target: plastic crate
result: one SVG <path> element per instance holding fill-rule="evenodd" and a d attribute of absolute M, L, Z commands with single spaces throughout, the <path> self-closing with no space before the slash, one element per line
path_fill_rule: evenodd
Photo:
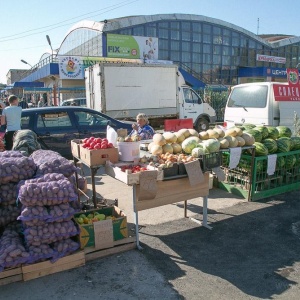
<path fill-rule="evenodd" d="M 178 165 L 179 164 L 175 163 L 171 166 L 173 167 L 164 168 L 163 170 L 164 178 L 168 177 L 177 176 L 178 174 Z"/>
<path fill-rule="evenodd" d="M 222 164 L 222 154 L 219 152 L 216 152 L 208 154 L 202 155 L 199 158 L 201 166 L 203 172 L 210 171 L 213 169 L 211 168 L 220 167 Z"/>

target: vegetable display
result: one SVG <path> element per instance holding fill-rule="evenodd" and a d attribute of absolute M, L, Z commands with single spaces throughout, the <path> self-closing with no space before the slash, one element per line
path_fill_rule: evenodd
<path fill-rule="evenodd" d="M 40 175 L 44 175 L 48 173 L 60 173 L 64 175 L 66 177 L 70 177 L 77 169 L 72 162 L 71 162 L 56 152 L 49 150 L 35 150 L 37 151 L 33 152 L 30 156 L 33 160 L 37 167 L 36 175 L 38 176 Z"/>

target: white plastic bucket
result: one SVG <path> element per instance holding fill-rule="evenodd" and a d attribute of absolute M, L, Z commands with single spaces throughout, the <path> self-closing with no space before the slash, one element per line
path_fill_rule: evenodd
<path fill-rule="evenodd" d="M 118 149 L 119 155 L 119 160 L 122 161 L 134 161 L 134 159 L 140 158 L 140 142 L 117 142 Z"/>

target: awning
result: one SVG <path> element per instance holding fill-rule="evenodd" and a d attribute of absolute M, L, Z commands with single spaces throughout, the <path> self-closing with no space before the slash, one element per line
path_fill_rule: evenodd
<path fill-rule="evenodd" d="M 23 89 L 26 93 L 27 91 L 34 92 L 48 92 L 52 91 L 52 88 L 42 87 L 24 87 Z"/>
<path fill-rule="evenodd" d="M 13 84 L 6 86 L 11 89 L 13 88 L 17 88 L 34 87 L 44 87 L 44 83 L 42 82 L 24 82 L 20 81 L 18 82 L 14 82 Z"/>

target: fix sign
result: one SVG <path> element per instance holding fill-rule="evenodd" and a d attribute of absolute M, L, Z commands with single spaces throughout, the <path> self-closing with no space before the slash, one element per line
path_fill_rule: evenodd
<path fill-rule="evenodd" d="M 300 101 L 300 93 L 299 74 L 298 69 L 287 69 L 287 77 L 288 83 L 278 84 L 274 84 L 273 87 L 275 101 Z"/>

